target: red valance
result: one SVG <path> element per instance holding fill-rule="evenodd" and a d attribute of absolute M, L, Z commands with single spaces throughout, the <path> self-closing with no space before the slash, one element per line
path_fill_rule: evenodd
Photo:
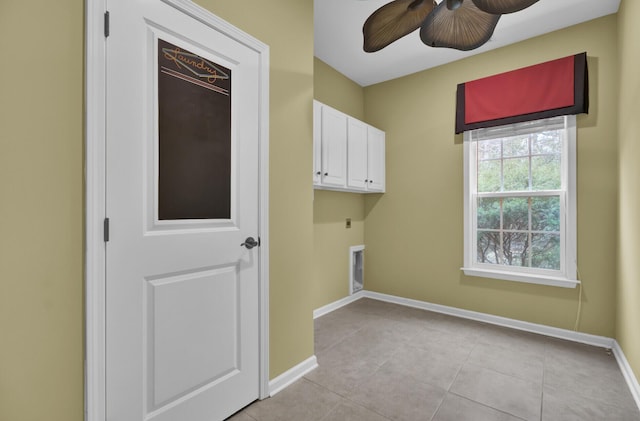
<path fill-rule="evenodd" d="M 588 74 L 586 52 L 575 55 L 460 84 L 457 86 L 456 133 L 483 127 L 490 127 L 563 115 L 588 113 L 589 102 L 588 91 Z"/>

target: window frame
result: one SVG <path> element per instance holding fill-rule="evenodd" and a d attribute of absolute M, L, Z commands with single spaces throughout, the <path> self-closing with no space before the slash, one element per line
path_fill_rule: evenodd
<path fill-rule="evenodd" d="M 561 167 L 561 175 L 562 185 L 559 193 L 561 204 L 560 226 L 561 260 L 561 269 L 557 271 L 544 269 L 513 267 L 498 264 L 476 263 L 477 247 L 477 216 L 476 212 L 477 198 L 477 148 L 473 147 L 475 141 L 471 139 L 473 131 L 465 131 L 463 145 L 464 163 L 464 265 L 461 269 L 466 276 L 480 277 L 561 287 L 574 288 L 580 283 L 577 277 L 577 230 L 576 165 L 576 115 L 571 115 L 554 118 L 564 118 L 564 134 Z M 509 197 L 516 196 L 537 196 L 533 192 L 525 192 L 509 193 Z M 516 123 L 495 128 L 503 130 L 509 126 L 516 128 L 526 125 L 528 123 Z M 496 196 L 505 195 L 507 193 L 497 193 Z"/>

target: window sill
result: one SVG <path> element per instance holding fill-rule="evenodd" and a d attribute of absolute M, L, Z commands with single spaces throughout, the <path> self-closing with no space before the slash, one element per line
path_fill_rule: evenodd
<path fill-rule="evenodd" d="M 461 268 L 465 275 L 470 276 L 497 279 L 519 282 L 543 285 L 567 288 L 575 288 L 580 282 L 579 280 L 575 280 L 559 277 L 547 276 L 535 274 L 529 274 L 501 271 L 473 268 Z"/>

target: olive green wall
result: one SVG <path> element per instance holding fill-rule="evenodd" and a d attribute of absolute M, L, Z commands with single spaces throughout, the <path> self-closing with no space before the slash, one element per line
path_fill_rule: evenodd
<path fill-rule="evenodd" d="M 460 270 L 463 263 L 463 166 L 462 136 L 454 134 L 456 84 L 585 51 L 588 55 L 591 102 L 590 114 L 578 116 L 578 267 L 585 287 L 580 331 L 613 337 L 615 328 L 617 208 L 617 129 L 618 91 L 617 18 L 613 15 L 405 77 L 365 88 L 365 114 L 369 123 L 384 128 L 387 135 L 387 192 L 382 196 L 365 198 L 365 242 L 368 249 L 365 262 L 367 289 L 384 293 L 568 329 L 573 328 L 578 304 L 578 290 L 464 276 Z"/>
<path fill-rule="evenodd" d="M 312 110 L 313 86 L 313 0 L 252 0 L 240 2 L 236 0 L 197 0 L 199 4 L 270 46 L 270 305 L 270 373 L 273 378 L 313 355 L 313 328 L 311 287 L 313 276 L 309 269 L 313 265 L 312 184 Z"/>
<path fill-rule="evenodd" d="M 333 68 L 318 58 L 314 57 L 314 98 L 319 101 L 343 112 L 353 117 L 364 121 L 365 117 L 364 91 L 362 87 Z"/>
<path fill-rule="evenodd" d="M 364 244 L 364 198 L 355 193 L 350 193 L 315 190 L 314 195 L 313 219 L 314 239 L 314 259 L 313 266 L 314 284 L 312 288 L 312 296 L 313 308 L 317 309 L 325 305 L 336 301 L 349 295 L 349 247 Z M 352 228 L 346 229 L 345 218 L 352 218 Z"/>
<path fill-rule="evenodd" d="M 0 4 L 0 49 L 5 57 L 0 74 L 0 387 L 0 420 L 15 421 L 30 420 L 83 420 L 83 85 L 83 0 L 40 1 L 2 0 Z"/>
<path fill-rule="evenodd" d="M 313 304 L 314 309 L 343 298 L 349 294 L 349 247 L 364 244 L 364 195 L 360 194 L 318 190 L 314 190 L 313 220 L 314 240 L 314 259 L 313 266 L 314 284 L 312 288 Z M 314 62 L 314 97 L 319 101 L 361 120 L 364 119 L 364 95 L 363 88 L 315 57 Z M 352 218 L 352 228 L 348 229 L 344 226 L 346 218 Z"/>
<path fill-rule="evenodd" d="M 637 23 L 640 18 L 640 2 L 633 0 L 623 0 L 618 16 L 619 22 L 620 57 L 619 154 L 619 199 L 618 284 L 617 317 L 616 336 L 637 378 L 640 378 L 640 202 L 640 121 L 637 116 L 640 105 L 640 79 L 638 71 L 640 67 L 640 28 Z"/>

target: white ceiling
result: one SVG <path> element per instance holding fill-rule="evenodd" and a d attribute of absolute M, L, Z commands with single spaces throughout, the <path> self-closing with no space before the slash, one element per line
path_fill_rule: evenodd
<path fill-rule="evenodd" d="M 483 46 L 473 51 L 465 52 L 443 48 L 432 48 L 425 45 L 420 41 L 419 30 L 374 53 L 365 53 L 362 48 L 363 41 L 362 27 L 367 17 L 377 9 L 392 0 L 314 0 L 314 22 L 315 56 L 360 85 L 365 86 L 400 77 L 497 48 L 556 30 L 617 12 L 621 0 L 540 0 L 529 8 L 519 12 L 502 16 L 491 40 Z"/>

